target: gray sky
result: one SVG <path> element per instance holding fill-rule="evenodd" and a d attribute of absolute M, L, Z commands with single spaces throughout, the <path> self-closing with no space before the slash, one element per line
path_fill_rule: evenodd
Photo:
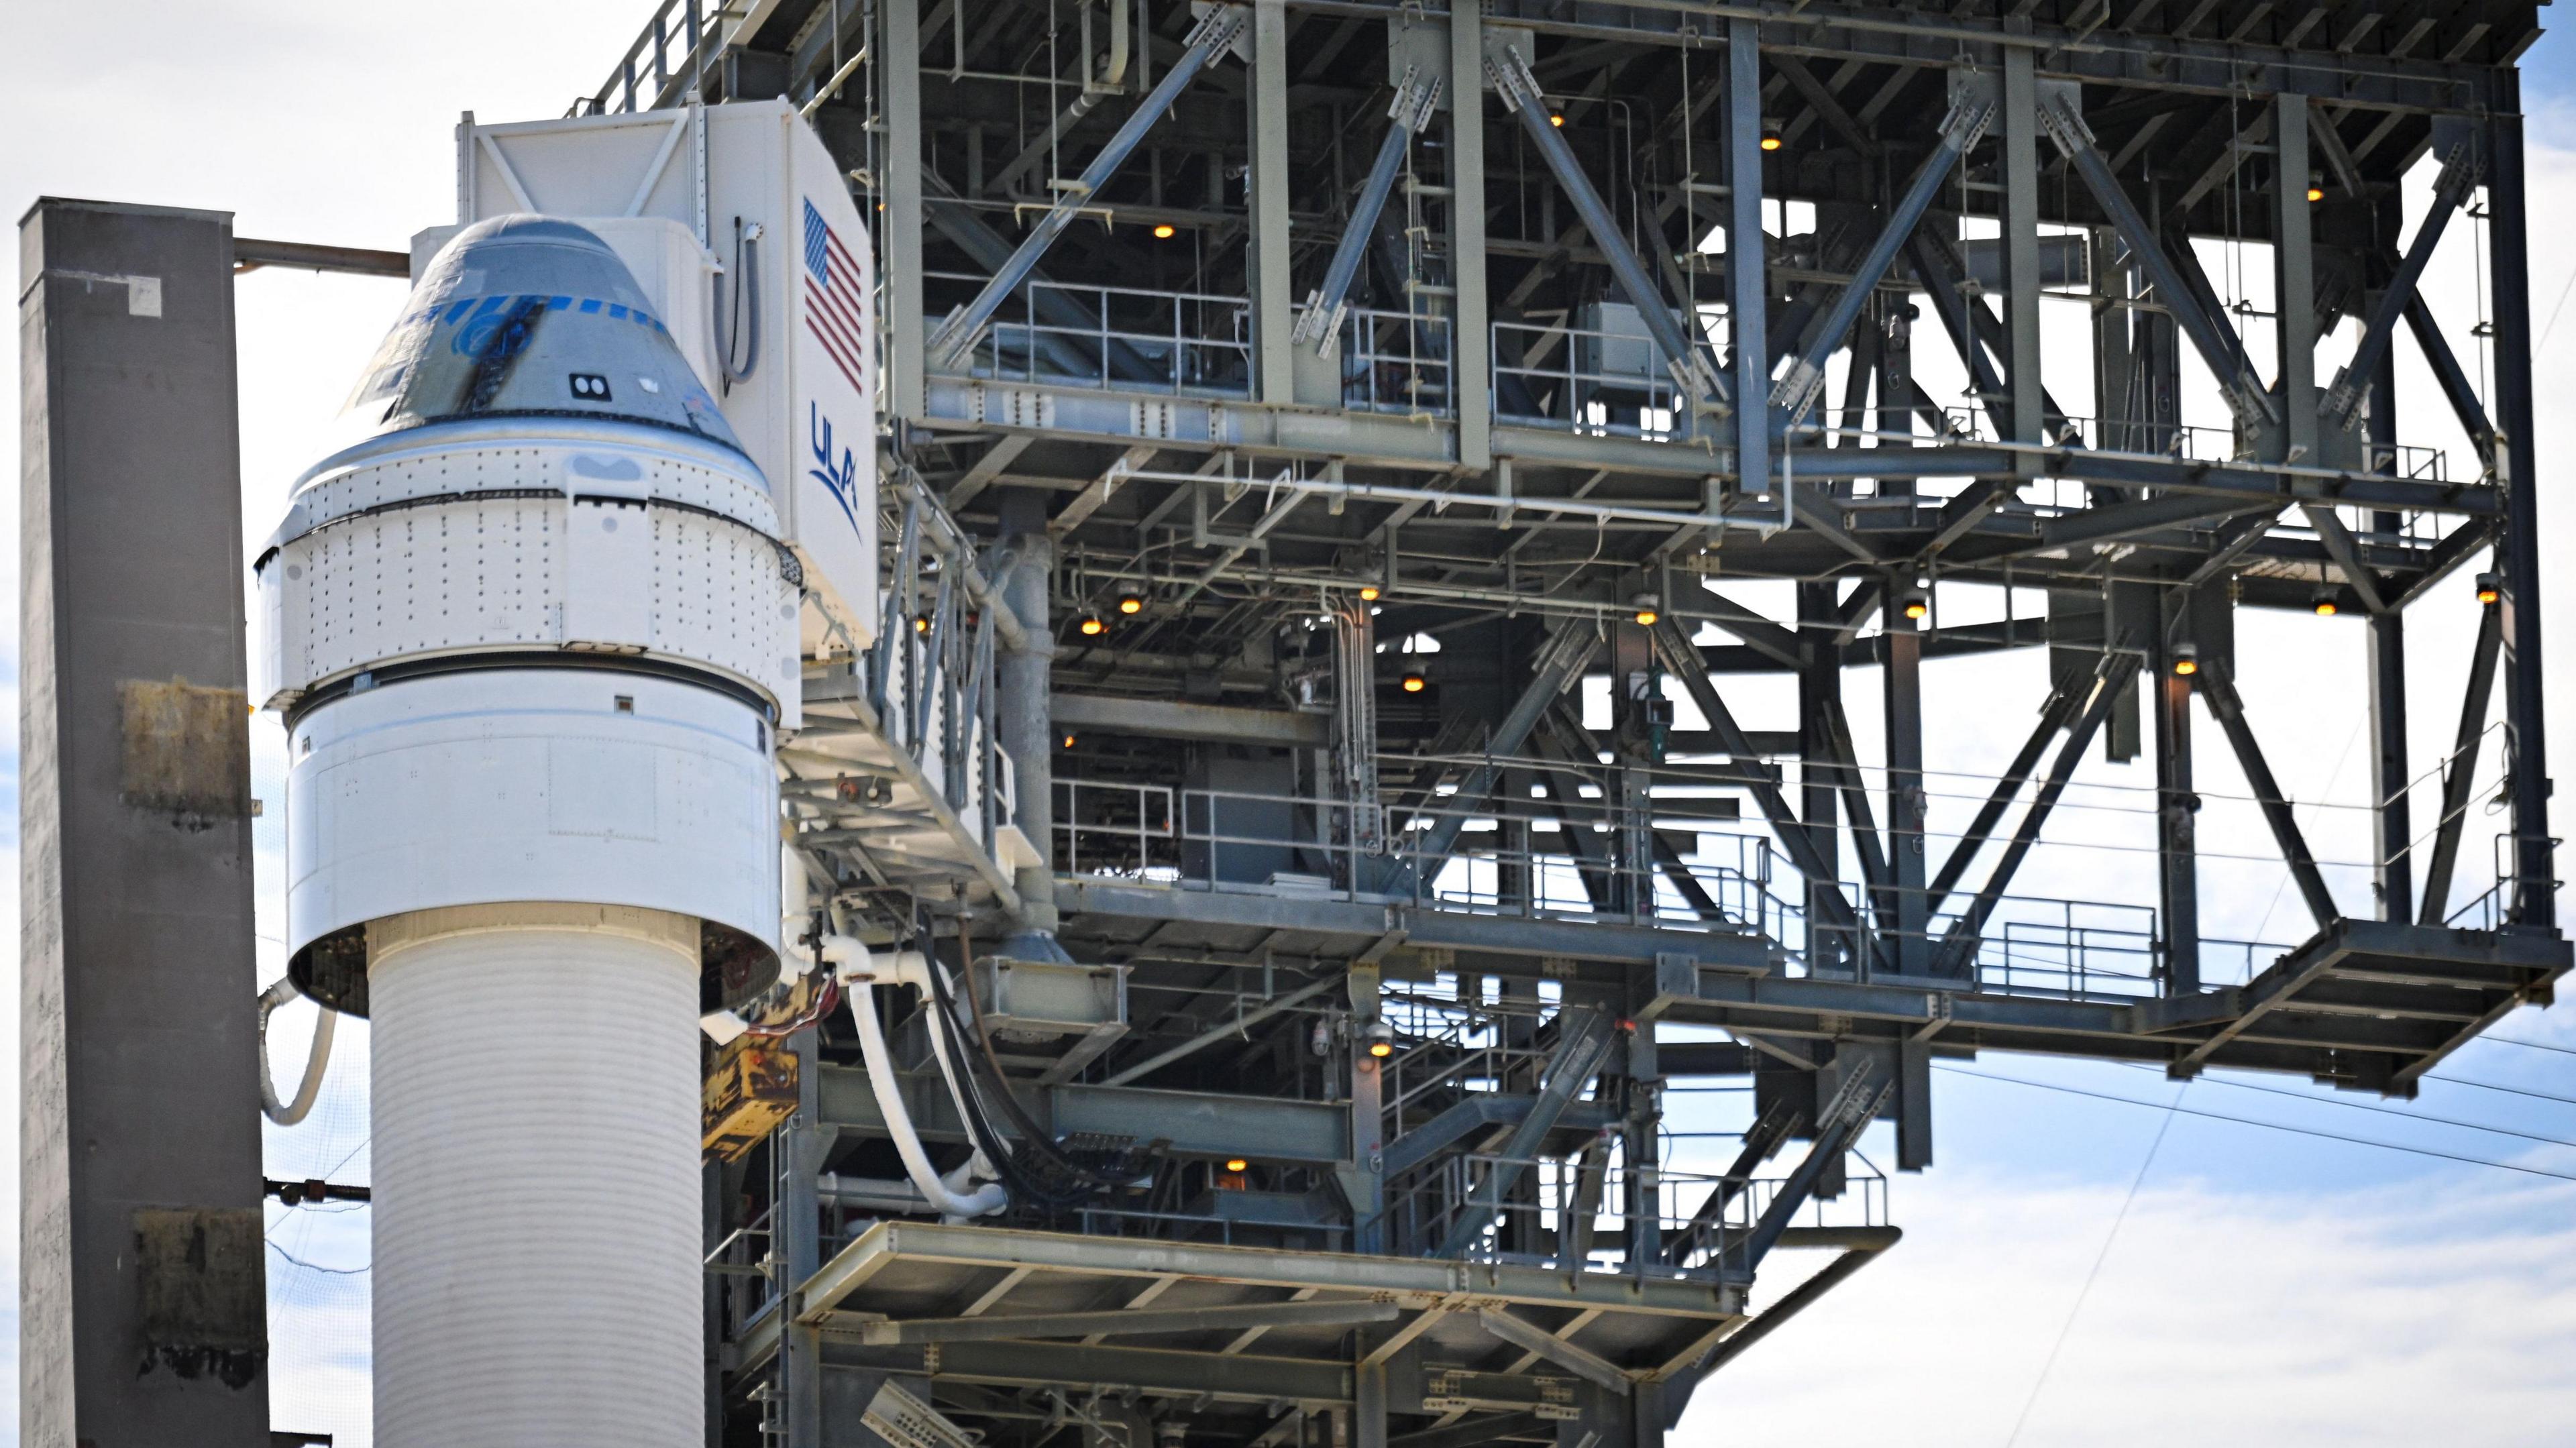
<path fill-rule="evenodd" d="M 2155 1072 L 1992 1056 L 1940 1079 L 1939 1166 L 1893 1186 L 1906 1243 L 1704 1389 L 1678 1443 L 1791 1432 L 1817 1444 L 2007 1444 L 2039 1444 L 2563 1442 L 2576 1412 L 2576 1183 L 2163 1111 L 2178 1089 Z M 208 2 L 17 7 L 12 82 L 0 95 L 0 199 L 14 217 L 40 193 L 229 209 L 243 235 L 390 247 L 452 217 L 454 121 L 467 108 L 492 121 L 556 115 L 604 74 L 650 8 L 639 0 L 398 6 Z M 262 536 L 402 296 L 393 282 L 262 272 L 240 281 L 245 524 Z M 2361 858 L 2352 806 L 2367 797 L 2358 726 L 2359 623 L 2249 619 L 2245 635 L 2270 663 L 2242 680 L 2259 732 L 2328 857 Z M 278 1426 L 327 1429 L 364 1444 L 364 1299 L 364 1214 L 274 1211 Z M 2320 1103 L 2223 1084 L 2224 1079 L 2307 1095 L 2297 1079 L 2210 1077 L 2179 1096 L 2184 1108 L 2576 1175 L 2576 1149 L 2379 1114 L 2375 1098 Z M 2143 899 L 2135 769 L 2094 760 L 2050 835 L 2102 845 L 2038 861 L 2016 888 L 2082 900 Z M 2039 659 L 2030 654 L 1927 667 L 1935 767 L 1991 772 L 2022 738 L 2039 696 Z M 2535 326 L 2550 322 L 2576 257 L 2552 241 L 2576 228 L 2576 115 L 2544 98 L 2532 118 Z M 271 1174 L 364 1180 L 364 1032 L 347 1031 L 327 1102 L 307 1126 L 270 1137 Z M 2446 746 L 2470 617 L 2465 583 L 2410 616 L 2419 771 Z M 2287 943 L 2307 930 L 2277 862 L 2216 860 L 2204 869 L 2216 933 Z M 2576 525 L 2576 493 L 2549 468 L 2570 439 L 2559 400 L 2576 389 L 2576 321 L 2549 332 L 2540 357 L 2543 509 L 2555 568 Z M 2409 1111 L 2576 1142 L 2576 1107 L 2436 1082 Z M 2576 1056 L 2481 1043 L 2445 1068 L 2457 1076 L 2576 1097 Z M 2427 291 L 2457 336 L 2483 314 L 2465 226 L 2455 228 Z M 2269 856 L 2252 813 L 2221 799 L 2202 827 L 2213 850 Z M 2464 453 L 2419 371 L 2402 380 L 2404 429 Z M 2570 628 L 2553 634 L 2559 768 L 2573 772 Z M 2269 265 L 2250 254 L 2209 256 L 2212 273 L 2261 306 Z M 2576 1047 L 2564 1010 L 2510 1019 L 2501 1034 Z M 1865 757 L 1877 717 L 1872 676 L 1855 673 L 1847 690 Z M 2535 96 L 2557 95 L 2561 46 L 2551 38 L 2533 54 Z M 1749 727 L 1783 726 L 1788 699 L 1753 691 L 1743 704 Z M 1732 1121 L 1729 1098 L 1691 1098 L 1676 1115 L 1709 1126 Z M 262 832 L 264 901 L 274 903 L 277 809 Z M 2050 322 L 2059 355 L 2080 351 L 2080 309 Z M 12 703 L 17 652 L 14 626 L 0 640 Z M 0 1028 L 15 1051 L 15 994 L 0 997 Z M 2335 886 L 2358 911 L 2367 887 L 2343 871 Z M 2147 1108 L 2044 1089 L 2031 1081 L 2125 1097 Z M 15 1280 L 15 1230 L 0 1239 L 0 1265 Z M 2213 735 L 2198 753 L 2213 774 L 2226 752 Z M 2320 376 L 2350 347 L 2349 333 L 2323 351 Z M 257 787 L 276 799 L 276 761 L 266 759 Z M 2052 386 L 2080 396 L 2090 384 L 2052 371 Z M 1945 610 L 2000 606 L 1944 593 Z M 15 385 L 15 349 L 0 359 L 0 385 Z M 15 442 L 15 408 L 0 410 L 0 436 Z M 1925 360 L 1925 386 L 1959 388 Z M 1776 1267 L 1761 1296 L 1775 1298 L 1790 1278 Z"/>

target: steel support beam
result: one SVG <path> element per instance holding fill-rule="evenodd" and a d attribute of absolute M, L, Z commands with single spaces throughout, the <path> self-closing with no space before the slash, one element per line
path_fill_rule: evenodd
<path fill-rule="evenodd" d="M 1766 774 L 1757 776 L 1747 786 L 1796 868 L 1812 883 L 1824 887 L 1810 894 L 1811 905 L 1825 917 L 1825 923 L 1855 941 L 1862 937 L 1861 923 L 1837 885 L 1837 874 L 1816 848 L 1808 829 L 1790 808 L 1776 780 Z M 1751 765 L 1760 759 L 1714 686 L 1693 645 L 1669 617 L 1656 625 L 1658 645 L 1673 676 L 1680 680 L 1730 756 Z"/>
<path fill-rule="evenodd" d="M 2444 766 L 2440 811 L 2424 877 L 2417 922 L 2431 927 L 2447 920 L 2458 851 L 2467 818 L 2504 634 L 2501 603 L 2486 605 L 2474 644 L 2453 748 Z"/>
<path fill-rule="evenodd" d="M 1402 167 L 1414 136 L 1427 126 L 1443 89 L 1438 81 L 1424 82 L 1410 75 L 1398 88 L 1388 111 L 1389 126 L 1344 226 L 1320 284 L 1309 294 L 1295 331 L 1295 341 L 1331 355 L 1337 343 L 1339 324 L 1350 287 Z"/>
<path fill-rule="evenodd" d="M 1727 274 L 1731 396 L 1739 401 L 1733 420 L 1737 487 L 1757 495 L 1771 489 L 1770 432 L 1767 416 L 1771 356 L 1767 336 L 1769 301 L 1767 246 L 1762 212 L 1763 172 L 1759 23 L 1750 17 L 1734 16 L 1726 21 L 1727 67 L 1724 85 L 1727 197 Z"/>
<path fill-rule="evenodd" d="M 1724 402 L 1728 396 L 1702 350 L 1695 346 L 1658 287 L 1625 239 L 1625 233 L 1552 117 L 1539 83 L 1517 48 L 1506 45 L 1489 58 L 1486 69 L 1506 110 L 1518 119 L 1523 131 L 1588 231 L 1620 291 L 1637 311 L 1685 403 Z"/>
<path fill-rule="evenodd" d="M 1598 649 L 1600 638 L 1587 627 L 1567 626 L 1552 635 L 1542 649 L 1532 677 L 1511 709 L 1494 727 L 1483 748 L 1488 760 L 1472 769 L 1413 853 L 1410 868 L 1417 884 L 1426 889 L 1449 856 L 1478 801 L 1490 794 L 1500 766 L 1492 758 L 1517 753 L 1544 712 L 1576 679 Z"/>
<path fill-rule="evenodd" d="M 2255 740 L 2224 661 L 2204 660 L 2192 679 L 2226 735 L 2314 921 L 2321 929 L 2333 923 L 2340 913 L 2297 824 L 2292 809 Z"/>
<path fill-rule="evenodd" d="M 1887 771 L 1887 847 L 1892 918 L 1882 918 L 1881 929 L 1893 932 L 1896 969 L 1903 974 L 1920 974 L 1928 967 L 1930 907 L 1926 888 L 1928 799 L 1924 786 L 1924 725 L 1921 674 L 1923 638 L 1900 608 L 1889 612 L 1882 637 L 1887 649 L 1882 670 Z"/>
<path fill-rule="evenodd" d="M 893 416 L 917 421 L 927 415 L 925 370 L 927 326 L 923 285 L 924 180 L 919 27 L 921 0 L 886 0 L 884 25 L 888 55 L 882 60 L 886 138 L 884 211 L 885 265 L 886 387 Z"/>
<path fill-rule="evenodd" d="M 2001 110 L 2001 243 L 2006 287 L 2004 371 L 2008 393 L 2006 440 L 2027 443 L 2040 442 L 2046 423 L 2042 390 L 2039 235 L 2041 194 L 2037 146 L 2041 100 L 2034 51 L 2017 45 L 2003 51 Z M 1982 302 L 1963 297 L 1973 312 L 1982 310 Z"/>
<path fill-rule="evenodd" d="M 1864 1059 L 1820 1112 L 1816 1136 L 1809 1150 L 1776 1191 L 1742 1242 L 1726 1248 L 1730 1255 L 1740 1251 L 1745 1270 L 1755 1270 L 1779 1240 L 1793 1218 L 1804 1207 L 1830 1168 L 1839 1166 L 1842 1155 L 1877 1114 L 1895 1088 L 1893 1082 L 1875 1084 L 1874 1069 Z"/>
<path fill-rule="evenodd" d="M 1803 355 L 1795 359 L 1770 393 L 1774 431 L 1784 432 L 1797 426 L 1823 386 L 1825 363 L 1841 347 L 1863 309 L 1961 157 L 1983 134 L 1992 115 L 1992 103 L 1985 95 L 1970 91 L 1955 97 L 1941 127 L 1935 147 L 1917 169 L 1906 190 L 1817 327 L 1815 341 Z"/>
<path fill-rule="evenodd" d="M 2429 207 L 2391 277 L 2379 291 L 2352 359 L 2340 370 L 2319 407 L 2325 418 L 2351 428 L 2359 424 L 2362 402 L 2393 341 L 2397 323 L 2417 301 L 2420 280 L 2453 215 L 2463 204 L 2481 176 L 2474 136 L 2464 124 L 2451 136 Z"/>
<path fill-rule="evenodd" d="M 2556 885 L 2549 821 L 2540 585 L 2541 547 L 2537 502 L 2540 486 L 2534 409 L 2523 125 L 2519 103 L 2489 118 L 2491 181 L 2487 189 L 2497 416 L 2508 520 L 2498 550 L 2504 586 L 2504 654 L 2514 860 L 2510 919 L 2521 924 L 2554 928 Z M 2519 90 L 2519 74 L 2507 74 L 2502 83 Z"/>
<path fill-rule="evenodd" d="M 2172 314 L 2218 378 L 2240 420 L 2250 424 L 2277 423 L 2276 404 L 2245 360 L 2240 346 L 2221 320 L 2211 313 L 2127 194 L 2081 116 L 2073 88 L 2051 91 L 2040 99 L 2040 123 L 2126 242 L 2150 279 L 2156 299 Z"/>
<path fill-rule="evenodd" d="M 1294 336 L 1290 202 L 1292 177 L 1288 120 L 1288 16 L 1285 0 L 1252 0 L 1247 148 L 1251 159 L 1246 182 L 1249 209 L 1247 267 L 1251 304 L 1253 396 L 1263 404 L 1286 405 L 1295 402 L 1293 343 Z"/>
<path fill-rule="evenodd" d="M 2196 838 L 2196 818 L 2201 802 L 2194 785 L 2192 692 L 2190 678 L 2175 671 L 2189 610 L 2189 588 L 2172 588 L 2160 591 L 2157 643 L 2150 656 L 2154 689 L 2154 745 L 2157 782 L 2158 901 L 2165 946 L 2163 991 L 2169 996 L 2189 996 L 2200 990 Z"/>
<path fill-rule="evenodd" d="M 2106 652 L 2104 670 L 2096 675 L 2083 708 L 2067 736 L 2040 787 L 1982 889 L 1943 937 L 1938 964 L 1954 975 L 1973 977 L 1975 953 L 1986 921 L 2001 900 L 2020 864 L 2035 845 L 2042 826 L 2063 794 L 2086 749 L 2121 694 L 2110 662 L 2116 655 Z"/>
<path fill-rule="evenodd" d="M 1450 265 L 1453 291 L 1452 396 L 1456 419 L 1456 461 L 1461 468 L 1480 471 L 1492 467 L 1491 326 L 1486 237 L 1484 88 L 1480 82 L 1483 52 L 1481 12 L 1476 6 L 1451 6 L 1448 21 L 1450 71 L 1449 102 Z"/>
<path fill-rule="evenodd" d="M 1599 1068 L 1618 1032 L 1607 1012 L 1568 1010 L 1559 1014 L 1561 1040 L 1549 1063 L 1549 1072 L 1528 1115 L 1518 1124 L 1469 1202 L 1430 1256 L 1442 1258 L 1461 1257 L 1484 1234 L 1547 1134 L 1576 1095 Z M 1565 1017 L 1574 1016 L 1569 1030 Z"/>
<path fill-rule="evenodd" d="M 1045 213 L 1009 260 L 961 310 L 944 321 L 928 341 L 927 360 L 934 365 L 951 366 L 967 352 L 1006 299 L 1017 290 L 1098 191 L 1103 188 L 1182 92 L 1217 53 L 1231 44 L 1250 18 L 1244 5 L 1226 3 L 1212 8 L 1192 31 L 1185 50 L 1081 173 L 1073 188 Z M 919 238 L 918 200 L 912 226 L 897 234 L 898 245 L 904 235 Z M 900 55 L 918 57 L 917 36 L 910 47 L 898 47 Z M 889 227 L 902 226 L 890 214 Z M 910 113 L 917 117 L 918 101 Z"/>
<path fill-rule="evenodd" d="M 2066 725 L 2083 699 L 2076 691 L 2056 691 L 2043 703 L 2039 720 L 1962 835 L 1955 841 L 1928 890 L 1926 913 L 1937 913 L 2002 819 L 2011 802 L 2029 780 L 2047 746 Z"/>
<path fill-rule="evenodd" d="M 1401 1311 L 1393 1301 L 1318 1300 L 1174 1308 L 1143 1308 L 1032 1315 L 980 1315 L 949 1318 L 859 1322 L 855 1329 L 860 1342 L 872 1346 L 1224 1331 L 1253 1327 L 1272 1328 L 1342 1327 L 1393 1321 Z M 836 1316 L 823 1324 L 827 1329 L 841 1327 Z"/>

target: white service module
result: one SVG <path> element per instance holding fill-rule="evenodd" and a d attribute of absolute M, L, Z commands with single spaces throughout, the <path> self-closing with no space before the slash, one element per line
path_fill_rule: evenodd
<path fill-rule="evenodd" d="M 573 220 L 594 231 L 624 259 L 752 458 L 776 489 L 781 536 L 802 560 L 810 603 L 800 640 L 809 655 L 865 648 L 878 628 L 874 288 L 869 236 L 840 169 L 793 104 L 772 100 L 662 111 L 481 126 L 469 115 L 459 128 L 458 226 L 523 212 Z M 455 230 L 434 227 L 414 239 L 414 272 Z"/>
<path fill-rule="evenodd" d="M 298 480 L 286 519 L 256 564 L 262 598 L 258 697 L 285 712 L 288 735 L 287 942 L 295 983 L 326 1006 L 374 1017 L 376 1442 L 382 1448 L 510 1448 L 534 1442 L 692 1448 L 702 1440 L 698 1019 L 767 989 L 779 971 L 778 726 L 798 708 L 800 560 L 786 545 L 770 485 L 625 262 L 589 229 L 521 214 L 467 226 L 432 258 L 344 414 L 359 435 Z"/>

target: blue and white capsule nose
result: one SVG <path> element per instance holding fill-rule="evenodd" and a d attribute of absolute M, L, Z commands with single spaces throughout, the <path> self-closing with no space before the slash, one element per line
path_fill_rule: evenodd
<path fill-rule="evenodd" d="M 594 233 L 572 222 L 529 214 L 484 220 L 456 234 L 434 258 L 348 404 L 373 437 L 444 422 L 497 417 L 570 416 L 620 420 L 679 430 L 741 451 L 741 444 L 620 257 Z"/>

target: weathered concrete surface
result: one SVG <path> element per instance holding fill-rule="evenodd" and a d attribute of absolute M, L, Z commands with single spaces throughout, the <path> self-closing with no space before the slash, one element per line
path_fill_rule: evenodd
<path fill-rule="evenodd" d="M 21 220 L 22 455 L 22 1046 L 21 1441 L 28 1448 L 264 1448 L 268 1440 L 260 1187 L 235 345 L 228 215 L 46 199 Z"/>

